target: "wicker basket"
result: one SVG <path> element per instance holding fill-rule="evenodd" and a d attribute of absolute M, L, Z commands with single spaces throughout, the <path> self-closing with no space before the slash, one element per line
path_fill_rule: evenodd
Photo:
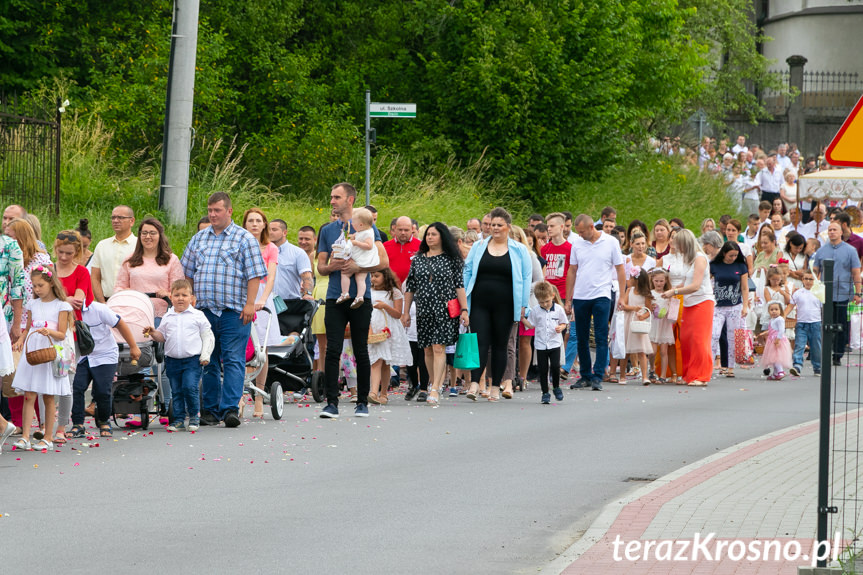
<path fill-rule="evenodd" d="M 788 329 L 793 329 L 795 328 L 797 323 L 797 319 L 795 318 L 785 318 L 785 328 Z"/>
<path fill-rule="evenodd" d="M 385 341 L 391 337 L 391 333 L 388 327 L 388 320 L 386 312 L 384 312 L 385 326 L 382 331 L 378 332 L 369 331 L 367 343 L 371 344 L 375 343 L 379 343 Z"/>
<path fill-rule="evenodd" d="M 25 349 L 27 362 L 31 365 L 38 365 L 48 363 L 56 359 L 57 355 L 56 349 L 52 346 L 31 351 L 28 351 L 27 345 L 29 342 L 31 336 L 37 332 L 31 331 L 28 335 L 25 341 L 24 349 Z"/>

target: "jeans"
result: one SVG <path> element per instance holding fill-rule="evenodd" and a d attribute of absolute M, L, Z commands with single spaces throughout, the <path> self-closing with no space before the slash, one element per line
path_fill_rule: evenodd
<path fill-rule="evenodd" d="M 821 372 L 822 346 L 821 322 L 803 323 L 798 322 L 795 327 L 795 344 L 793 353 L 792 364 L 799 369 L 802 368 L 804 360 L 804 352 L 807 342 L 810 348 L 810 360 L 814 371 Z"/>
<path fill-rule="evenodd" d="M 357 404 L 366 404 L 370 385 L 370 363 L 367 340 L 370 323 L 372 307 L 370 300 L 366 299 L 360 307 L 351 310 L 351 300 L 337 304 L 335 299 L 328 299 L 326 305 L 325 323 L 327 339 L 327 348 L 325 360 L 325 377 L 327 402 L 337 406 L 339 399 L 339 388 L 340 358 L 342 351 L 346 326 L 350 324 L 352 345 L 357 364 Z"/>
<path fill-rule="evenodd" d="M 611 307 L 611 299 L 603 297 L 590 300 L 573 300 L 572 306 L 575 319 L 578 344 L 578 352 L 581 379 L 588 380 L 602 380 L 609 362 L 608 345 L 608 339 L 609 327 L 608 320 Z M 589 342 L 589 335 L 591 318 L 593 318 L 594 332 L 596 348 L 596 356 L 591 374 L 591 362 Z"/>
<path fill-rule="evenodd" d="M 568 339 L 566 343 L 564 364 L 562 367 L 567 373 L 571 370 L 576 358 L 578 355 L 578 346 L 577 344 L 578 340 L 575 320 L 570 322 Z"/>
<path fill-rule="evenodd" d="M 199 420 L 199 412 L 200 408 L 198 388 L 198 384 L 201 378 L 202 368 L 199 355 L 181 359 L 166 357 L 165 362 L 166 373 L 172 389 L 173 403 L 173 422 L 184 422 L 188 414 L 190 424 L 196 424 Z"/>
<path fill-rule="evenodd" d="M 112 383 L 117 370 L 117 364 L 115 363 L 90 367 L 88 357 L 77 365 L 72 388 L 72 408 L 71 415 L 72 423 L 76 425 L 83 425 L 85 418 L 85 393 L 91 382 L 93 383 L 92 396 L 96 403 L 96 421 L 101 424 L 109 421 L 112 415 L 111 394 Z"/>
<path fill-rule="evenodd" d="M 217 316 L 208 309 L 202 309 L 210 324 L 215 338 L 215 343 L 210 362 L 204 370 L 202 385 L 203 398 L 202 413 L 209 413 L 221 420 L 230 412 L 238 412 L 239 402 L 242 396 L 245 370 L 245 354 L 250 335 L 251 323 L 243 324 L 239 312 L 227 309 L 222 311 L 221 316 Z"/>

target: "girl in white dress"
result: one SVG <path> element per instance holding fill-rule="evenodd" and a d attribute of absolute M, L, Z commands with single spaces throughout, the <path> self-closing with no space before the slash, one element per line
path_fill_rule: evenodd
<path fill-rule="evenodd" d="M 370 324 L 370 333 L 375 334 L 389 332 L 390 337 L 376 343 L 368 343 L 368 349 L 371 366 L 371 374 L 370 391 L 368 397 L 369 403 L 386 405 L 388 401 L 387 395 L 390 379 L 390 365 L 411 365 L 413 360 L 407 334 L 400 320 L 403 312 L 403 297 L 398 287 L 398 280 L 390 268 L 371 273 L 371 280 L 373 309 Z"/>
<path fill-rule="evenodd" d="M 14 389 L 25 393 L 22 426 L 22 438 L 14 444 L 17 449 L 53 450 L 53 443 L 42 437 L 31 447 L 29 438 L 37 395 L 42 395 L 45 408 L 43 415 L 46 430 L 54 430 L 56 416 L 54 395 L 71 395 L 69 380 L 66 375 L 58 377 L 54 376 L 51 361 L 34 366 L 27 362 L 26 352 L 53 346 L 63 341 L 67 330 L 74 320 L 71 305 L 66 302 L 66 294 L 52 267 L 37 266 L 31 273 L 34 296 L 25 306 L 27 313 L 27 328 L 16 346 L 22 353 L 13 384 Z"/>
<path fill-rule="evenodd" d="M 662 298 L 661 294 L 669 288 L 670 284 L 668 272 L 661 268 L 655 268 L 651 273 L 651 292 L 654 303 L 654 315 L 652 319 L 649 337 L 651 342 L 654 346 L 654 354 L 660 354 L 660 376 L 655 382 L 662 384 L 667 383 L 664 377 L 671 362 L 671 372 L 676 374 L 676 359 L 674 354 L 669 354 L 669 346 L 674 345 L 675 341 L 673 330 L 673 322 L 667 318 L 669 304 L 672 300 Z M 680 305 L 675 299 L 673 305 Z"/>
<path fill-rule="evenodd" d="M 649 272 L 642 269 L 635 279 L 636 283 L 626 291 L 621 302 L 621 308 L 626 312 L 625 319 L 625 339 L 626 353 L 632 356 L 631 361 L 640 367 L 643 385 L 649 385 L 650 381 L 648 377 L 647 362 L 647 355 L 654 351 L 648 333 L 636 333 L 631 330 L 631 325 L 634 320 L 648 320 L 651 314 L 650 310 L 653 304 L 650 288 Z M 621 379 L 621 383 L 625 383 L 625 379 Z"/>

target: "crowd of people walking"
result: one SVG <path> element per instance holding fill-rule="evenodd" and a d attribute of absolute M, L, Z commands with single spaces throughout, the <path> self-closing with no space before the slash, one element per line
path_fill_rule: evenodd
<path fill-rule="evenodd" d="M 347 182 L 334 185 L 330 193 L 331 220 L 320 228 L 302 226 L 291 243 L 287 224 L 254 207 L 246 210 L 238 226 L 228 194 L 212 194 L 198 230 L 179 257 L 172 252 L 162 223 L 151 217 L 138 223 L 131 208 L 117 205 L 110 216 L 114 235 L 98 242 L 91 254 L 88 220 L 43 244 L 39 222 L 18 205 L 5 208 L 0 239 L 0 373 L 4 379 L 0 440 L 20 433 L 17 448 L 48 450 L 84 433 L 84 417 L 92 415 L 101 435 L 110 436 L 110 384 L 118 363 L 110 327 L 119 330 L 135 358 L 142 334 L 135 334 L 103 304 L 115 293 L 133 289 L 151 297 L 156 322 L 142 335 L 165 344 L 168 387 L 164 395 L 175 403 L 174 420 L 164 422 L 169 431 L 241 425 L 246 351 L 252 328 L 268 347 L 293 343 L 303 328 L 261 309 L 304 309 L 313 299 L 323 301 L 311 324 L 316 368 L 324 372 L 326 403 L 319 416 L 337 419 L 340 399 L 348 398 L 357 417 L 369 416 L 369 404 L 388 404 L 390 388 L 406 375 L 405 399 L 437 405 L 446 397 L 498 402 L 537 379 L 543 404 L 565 400 L 564 388 L 600 390 L 610 384 L 703 386 L 753 364 L 755 350 L 762 351 L 762 370 L 772 379 L 803 375 L 806 350 L 815 376 L 821 371 L 822 262 L 833 260 L 835 315 L 829 320 L 846 326 L 831 362 L 840 365 L 849 339 L 847 305 L 860 302 L 863 240 L 853 232 L 863 224 L 857 205 L 806 204 L 771 186 L 781 179 L 792 187 L 795 178 L 773 177 L 774 169 L 785 164 L 784 151 L 751 155 L 750 149 L 733 152 L 728 186 L 751 211 L 745 226 L 731 214 L 694 223 L 676 218 L 619 223 L 613 206 L 598 214 L 535 213 L 520 227 L 502 206 L 466 222 L 418 222 L 405 214 L 381 231 L 374 206 L 356 207 L 357 190 Z M 84 321 L 97 341 L 94 350 L 76 358 L 77 370 L 59 373 L 28 352 L 61 345 L 74 323 Z M 455 361 L 457 343 L 476 337 L 473 362 Z M 755 177 L 740 186 L 736 176 L 756 168 Z M 259 396 L 252 418 L 264 417 Z M 754 188 L 760 190 L 758 204 L 747 202 Z M 94 404 L 84 406 L 84 393 L 90 387 Z M 268 381 L 265 365 L 257 385 Z"/>

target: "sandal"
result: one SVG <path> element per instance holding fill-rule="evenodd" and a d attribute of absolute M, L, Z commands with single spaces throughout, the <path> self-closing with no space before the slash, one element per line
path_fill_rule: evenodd
<path fill-rule="evenodd" d="M 86 433 L 85 429 L 83 425 L 79 425 L 75 424 L 77 425 L 73 425 L 68 434 L 68 437 L 74 438 L 78 438 L 85 437 Z"/>
<path fill-rule="evenodd" d="M 513 395 L 511 384 L 501 391 L 501 396 L 505 399 L 512 399 Z"/>
<path fill-rule="evenodd" d="M 699 387 L 703 387 L 707 386 L 707 382 L 695 380 L 686 384 L 688 386 Z"/>
<path fill-rule="evenodd" d="M 643 380 L 642 383 L 643 386 L 650 386 L 652 382 L 649 380 Z"/>
<path fill-rule="evenodd" d="M 386 395 L 382 395 L 378 397 L 380 404 L 381 405 L 387 405 L 388 403 L 388 396 Z"/>
<path fill-rule="evenodd" d="M 733 370 L 729 369 L 727 370 L 726 370 L 724 374 L 726 378 L 735 378 L 736 376 Z"/>
<path fill-rule="evenodd" d="M 380 405 L 381 403 L 379 399 L 378 398 L 377 394 L 373 393 L 369 392 L 371 393 L 368 393 L 367 398 L 368 403 L 375 405 Z"/>
<path fill-rule="evenodd" d="M 664 385 L 668 383 L 664 378 L 658 377 L 654 383 L 656 385 Z"/>
<path fill-rule="evenodd" d="M 472 383 L 469 390 L 466 395 L 466 398 L 475 401 L 477 400 L 478 392 L 478 384 L 474 383 Z"/>
<path fill-rule="evenodd" d="M 112 430 L 110 424 L 105 424 L 99 425 L 100 437 L 106 438 L 113 437 Z"/>
<path fill-rule="evenodd" d="M 500 392 L 498 391 L 499 392 L 494 392 L 489 395 L 488 400 L 488 401 L 492 402 L 496 402 L 500 400 Z"/>
<path fill-rule="evenodd" d="M 426 399 L 426 403 L 431 404 L 433 407 L 439 405 L 439 390 L 431 390 L 428 394 Z"/>
<path fill-rule="evenodd" d="M 54 443 L 59 444 L 65 444 L 67 442 L 67 438 L 65 434 L 65 430 L 58 430 L 55 434 L 54 439 Z"/>
<path fill-rule="evenodd" d="M 610 376 L 602 381 L 610 383 L 620 383 L 620 379 L 619 381 L 617 377 Z"/>

